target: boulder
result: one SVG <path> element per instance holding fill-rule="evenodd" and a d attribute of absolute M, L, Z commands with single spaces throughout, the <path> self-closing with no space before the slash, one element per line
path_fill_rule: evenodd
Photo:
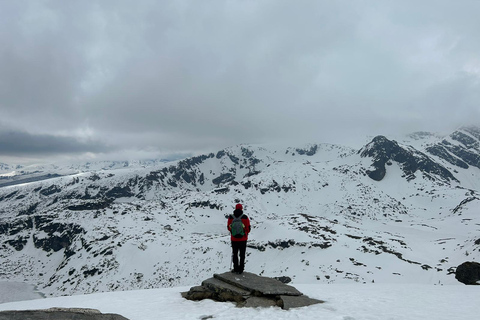
<path fill-rule="evenodd" d="M 241 274 L 228 272 L 221 274 L 214 274 L 213 278 L 208 279 L 202 282 L 202 285 L 193 287 L 187 292 L 182 293 L 183 297 L 189 300 L 195 300 L 210 299 L 221 302 L 231 301 L 235 303 L 239 307 L 280 307 L 286 310 L 293 308 L 303 307 L 319 303 L 323 303 L 323 301 L 309 298 L 292 286 L 283 283 L 277 279 L 259 276 L 252 273 L 245 272 Z"/>
<path fill-rule="evenodd" d="M 285 284 L 287 284 L 291 282 L 293 280 L 289 277 L 285 276 L 279 276 L 281 277 L 276 277 L 272 278 L 275 279 Z"/>
<path fill-rule="evenodd" d="M 458 281 L 463 283 L 467 285 L 479 285 L 480 283 L 480 263 L 476 262 L 465 262 L 460 265 L 457 268 L 455 273 L 455 277 Z"/>
<path fill-rule="evenodd" d="M 49 308 L 51 309 L 39 310 L 31 310 L 9 311 L 0 311 L 0 320 L 74 320 L 129 320 L 121 315 L 113 314 L 103 314 L 99 311 L 95 309 L 73 308 Z"/>

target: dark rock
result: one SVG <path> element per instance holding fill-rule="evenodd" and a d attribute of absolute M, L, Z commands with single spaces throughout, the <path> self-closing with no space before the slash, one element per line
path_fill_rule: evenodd
<path fill-rule="evenodd" d="M 12 236 L 22 232 L 22 231 L 32 229 L 33 227 L 33 222 L 31 218 L 28 218 L 22 217 L 13 221 L 7 222 L 0 224 L 0 234 L 6 234 Z"/>
<path fill-rule="evenodd" d="M 15 191 L 1 198 L 0 199 L 0 200 L 4 201 L 3 200 L 11 198 L 15 196 L 19 191 L 17 191 L 19 190 Z"/>
<path fill-rule="evenodd" d="M 476 197 L 470 197 L 461 201 L 461 203 L 451 211 L 454 213 L 457 213 L 459 211 L 468 203 L 476 200 L 480 200 Z"/>
<path fill-rule="evenodd" d="M 104 194 L 109 198 L 117 198 L 128 197 L 132 197 L 135 195 L 134 194 L 130 188 L 130 187 L 127 186 L 123 187 L 116 186 Z"/>
<path fill-rule="evenodd" d="M 221 210 L 222 208 L 222 206 L 215 203 L 211 203 L 208 199 L 207 201 L 196 201 L 189 204 L 189 207 L 202 208 L 208 208 L 212 209 Z"/>
<path fill-rule="evenodd" d="M 35 203 L 28 206 L 28 207 L 24 209 L 19 211 L 18 215 L 20 216 L 25 215 L 31 215 L 35 213 L 38 206 L 38 203 Z"/>
<path fill-rule="evenodd" d="M 456 131 L 450 135 L 452 139 L 458 141 L 463 144 L 466 148 L 471 149 L 478 149 L 480 145 L 478 140 L 460 131 Z"/>
<path fill-rule="evenodd" d="M 277 242 L 273 242 L 269 241 L 268 244 L 270 246 L 275 249 L 276 248 L 278 247 L 284 249 L 294 246 L 296 242 L 292 239 L 287 240 L 277 240 Z"/>
<path fill-rule="evenodd" d="M 213 277 L 202 282 L 202 287 L 206 287 L 212 292 L 214 297 L 216 301 L 231 301 L 240 302 L 244 300 L 250 293 L 250 292 L 241 288 L 222 281 Z"/>
<path fill-rule="evenodd" d="M 209 288 L 201 286 L 196 286 L 191 288 L 188 292 L 185 292 L 181 293 L 182 297 L 188 300 L 199 301 L 199 300 L 208 299 L 212 299 L 213 297 L 213 293 Z"/>
<path fill-rule="evenodd" d="M 268 192 L 281 192 L 282 190 L 282 186 L 279 185 L 274 179 L 272 182 L 272 183 L 264 188 L 259 189 L 262 195 Z M 284 191 L 287 192 L 291 189 L 287 186 L 283 186 L 284 187 Z"/>
<path fill-rule="evenodd" d="M 254 274 L 246 272 L 239 274 L 229 272 L 221 274 L 215 274 L 213 278 L 208 279 L 202 282 L 202 286 L 193 287 L 187 292 L 182 293 L 182 297 L 191 300 L 197 300 L 210 299 L 222 302 L 228 301 L 235 302 L 238 307 L 270 307 L 277 306 L 286 309 L 308 306 L 313 304 L 322 303 L 323 301 L 310 298 L 304 295 L 295 288 L 272 278 L 258 276 Z"/>
<path fill-rule="evenodd" d="M 94 309 L 72 308 L 50 308 L 52 309 L 40 310 L 5 311 L 0 312 L 0 320 L 71 320 L 129 320 L 126 318 L 117 314 L 103 314 L 99 311 Z"/>
<path fill-rule="evenodd" d="M 44 196 L 49 196 L 56 193 L 61 192 L 61 188 L 55 185 L 51 185 L 51 186 L 40 191 L 40 194 Z"/>
<path fill-rule="evenodd" d="M 452 164 L 457 166 L 461 168 L 467 169 L 469 168 L 468 164 L 461 160 L 457 157 L 452 155 L 447 149 L 446 147 L 440 144 L 435 145 L 427 147 L 426 151 L 433 155 L 443 159 Z"/>
<path fill-rule="evenodd" d="M 227 187 L 222 188 L 214 189 L 213 192 L 220 194 L 225 194 L 229 192 L 231 190 Z"/>
<path fill-rule="evenodd" d="M 101 178 L 98 174 L 94 173 L 92 173 L 91 176 L 87 177 L 88 180 L 94 181 L 101 180 Z"/>
<path fill-rule="evenodd" d="M 212 180 L 212 181 L 215 185 L 226 184 L 233 181 L 235 178 L 235 176 L 233 174 L 229 173 L 226 173 L 222 174 L 218 177 Z"/>
<path fill-rule="evenodd" d="M 480 127 L 476 126 L 466 126 L 461 128 L 472 136 L 476 138 L 476 139 L 480 141 Z"/>
<path fill-rule="evenodd" d="M 288 310 L 294 308 L 303 307 L 311 305 L 320 303 L 324 303 L 324 301 L 310 298 L 306 296 L 302 295 L 303 296 L 285 296 L 283 295 L 279 297 L 281 302 L 279 306 L 283 308 L 281 309 Z"/>
<path fill-rule="evenodd" d="M 244 175 L 244 179 L 245 178 L 251 177 L 257 175 L 261 173 L 261 171 L 254 170 L 252 171 L 251 171 Z M 251 183 L 252 182 L 248 181 L 249 185 L 251 185 Z M 246 183 L 243 183 L 241 184 L 245 186 Z M 247 186 L 246 188 L 248 188 Z"/>
<path fill-rule="evenodd" d="M 84 271 L 83 273 L 85 277 L 92 276 L 94 276 L 96 274 L 100 274 L 100 270 L 97 268 L 92 268 L 94 269 Z"/>
<path fill-rule="evenodd" d="M 11 246 L 17 251 L 21 251 L 27 243 L 28 242 L 28 238 L 24 237 L 18 237 L 15 239 L 7 240 L 6 243 L 7 243 Z"/>
<path fill-rule="evenodd" d="M 479 285 L 480 283 L 480 263 L 476 262 L 465 262 L 460 265 L 457 268 L 455 273 L 455 277 L 458 281 L 463 283 L 467 285 Z"/>
<path fill-rule="evenodd" d="M 457 144 L 453 144 L 446 139 L 427 148 L 426 151 L 452 164 L 462 168 L 467 169 L 472 166 L 480 168 L 480 128 L 476 127 L 463 127 L 450 135 L 450 138 L 455 141 L 460 142 Z"/>
<path fill-rule="evenodd" d="M 297 290 L 297 289 L 291 286 L 284 284 L 279 281 L 272 278 L 258 276 L 254 274 L 246 272 L 239 274 L 228 272 L 221 274 L 215 274 L 214 277 L 223 281 L 239 287 L 254 293 L 260 292 L 264 295 L 294 295 L 298 296 L 303 294 Z"/>
<path fill-rule="evenodd" d="M 311 145 L 310 149 L 299 149 L 297 148 L 296 150 L 298 154 L 303 155 L 311 156 L 315 155 L 318 149 L 318 146 L 316 145 L 312 146 Z"/>
<path fill-rule="evenodd" d="M 287 284 L 291 282 L 293 280 L 290 277 L 286 276 L 282 276 L 278 277 L 276 277 L 272 278 L 275 279 L 285 284 Z"/>
<path fill-rule="evenodd" d="M 33 236 L 33 241 L 36 248 L 41 248 L 45 251 L 48 252 L 52 251 L 57 252 L 62 249 L 66 249 L 70 247 L 75 240 L 77 236 L 85 233 L 85 230 L 81 227 L 75 224 L 66 224 L 54 221 L 56 217 L 52 216 L 35 216 L 34 218 L 36 229 L 45 233 L 41 236 L 35 233 Z"/>
<path fill-rule="evenodd" d="M 67 206 L 67 209 L 73 211 L 94 210 L 104 209 L 108 207 L 112 204 L 113 200 L 109 199 L 105 199 L 105 200 L 94 201 L 90 202 L 86 201 L 80 204 Z"/>
<path fill-rule="evenodd" d="M 359 151 L 361 157 L 370 157 L 373 161 L 372 166 L 375 170 L 366 170 L 367 175 L 372 179 L 376 181 L 381 181 L 384 177 L 386 173 L 386 163 L 390 161 L 394 161 L 400 164 L 407 180 L 415 179 L 415 172 L 419 170 L 427 176 L 435 175 L 447 181 L 458 181 L 449 170 L 434 161 L 426 155 L 411 148 L 402 148 L 396 141 L 392 141 L 383 136 L 377 136 L 365 147 Z"/>
<path fill-rule="evenodd" d="M 282 307 L 278 305 L 276 300 L 271 299 L 263 297 L 250 296 L 252 297 L 248 297 L 245 301 L 241 306 L 242 307 L 257 308 L 265 308 L 278 306 Z"/>

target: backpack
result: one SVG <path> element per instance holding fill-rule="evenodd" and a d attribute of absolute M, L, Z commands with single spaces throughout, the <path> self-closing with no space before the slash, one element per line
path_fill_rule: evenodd
<path fill-rule="evenodd" d="M 242 221 L 242 217 L 245 215 L 243 213 L 241 216 L 237 217 L 234 216 L 234 218 L 231 225 L 231 233 L 233 237 L 238 238 L 242 238 L 245 234 L 245 227 Z"/>

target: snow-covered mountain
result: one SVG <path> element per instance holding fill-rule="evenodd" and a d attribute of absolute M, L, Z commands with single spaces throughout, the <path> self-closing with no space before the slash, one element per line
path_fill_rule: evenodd
<path fill-rule="evenodd" d="M 52 164 L 30 165 L 26 166 L 22 165 L 12 165 L 0 163 L 0 187 L 9 186 L 33 182 L 79 173 L 106 170 L 113 170 L 123 168 L 143 168 L 157 166 L 168 162 L 171 160 L 164 159 L 160 160 L 146 160 L 124 161 L 100 161 L 71 164 Z"/>
<path fill-rule="evenodd" d="M 135 165 L 69 172 L 63 167 L 58 169 L 60 176 L 0 188 L 0 279 L 25 280 L 36 285 L 46 294 L 55 295 L 147 288 L 194 285 L 216 273 L 223 272 L 230 267 L 230 251 L 225 216 L 232 212 L 236 202 L 242 202 L 253 226 L 247 253 L 247 270 L 265 276 L 289 276 L 296 283 L 370 282 L 455 283 L 453 272 L 456 266 L 467 260 L 480 260 L 480 128 L 467 127 L 441 138 L 427 133 L 417 133 L 401 143 L 380 135 L 358 150 L 332 144 L 310 144 L 299 147 L 272 145 L 240 145 L 212 153 L 168 163 L 153 163 L 147 166 Z"/>

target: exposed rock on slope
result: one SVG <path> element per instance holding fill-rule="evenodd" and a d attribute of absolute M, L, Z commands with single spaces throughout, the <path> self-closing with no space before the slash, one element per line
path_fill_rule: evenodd
<path fill-rule="evenodd" d="M 427 152 L 444 160 L 451 164 L 467 170 L 471 166 L 478 168 L 480 168 L 480 128 L 476 127 L 463 127 L 450 135 L 445 139 L 426 148 Z"/>
<path fill-rule="evenodd" d="M 386 173 L 386 165 L 390 165 L 392 161 L 398 162 L 401 166 L 406 180 L 411 180 L 415 179 L 415 172 L 420 171 L 423 175 L 433 179 L 436 177 L 446 181 L 452 180 L 457 181 L 451 172 L 441 165 L 435 162 L 425 154 L 418 151 L 410 147 L 401 147 L 396 141 L 392 141 L 383 136 L 377 136 L 365 147 L 360 151 L 361 157 L 368 157 L 372 158 L 374 170 L 367 170 L 368 176 L 374 180 L 381 181 L 384 177 Z"/>

